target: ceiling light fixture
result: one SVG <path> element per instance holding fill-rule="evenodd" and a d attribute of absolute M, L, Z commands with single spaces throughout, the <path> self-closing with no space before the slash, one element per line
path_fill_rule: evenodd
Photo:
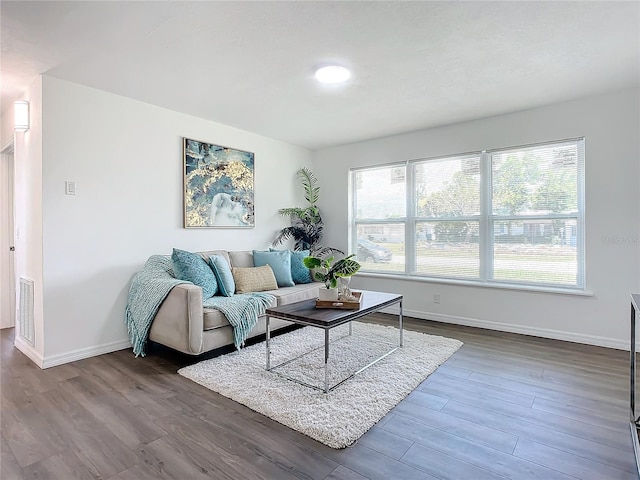
<path fill-rule="evenodd" d="M 317 80 L 321 83 L 326 84 L 338 84 L 346 82 L 351 76 L 350 71 L 346 68 L 341 66 L 333 65 L 329 65 L 320 68 L 315 72 L 315 76 Z"/>

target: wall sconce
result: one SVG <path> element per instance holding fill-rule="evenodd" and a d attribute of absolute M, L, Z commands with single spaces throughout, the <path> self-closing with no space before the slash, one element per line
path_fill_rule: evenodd
<path fill-rule="evenodd" d="M 14 131 L 24 132 L 28 131 L 30 127 L 29 102 L 21 100 L 22 101 L 14 101 Z"/>

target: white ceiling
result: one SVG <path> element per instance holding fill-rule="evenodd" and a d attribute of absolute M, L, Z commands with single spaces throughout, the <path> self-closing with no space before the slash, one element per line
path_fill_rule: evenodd
<path fill-rule="evenodd" d="M 9 108 L 13 100 L 20 97 L 38 74 L 45 74 L 310 148 L 318 148 L 479 118 L 638 85 L 640 76 L 640 2 L 452 2 L 328 2 L 188 2 L 184 1 L 118 2 L 1 1 L 2 108 Z M 313 78 L 314 67 L 334 61 L 352 69 L 352 80 L 343 87 L 320 87 Z"/>

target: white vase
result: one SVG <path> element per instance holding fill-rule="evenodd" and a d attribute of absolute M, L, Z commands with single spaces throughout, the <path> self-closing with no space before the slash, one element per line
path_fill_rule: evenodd
<path fill-rule="evenodd" d="M 318 299 L 322 301 L 337 301 L 338 299 L 338 290 L 337 288 L 333 288 L 329 289 L 322 287 L 320 287 L 318 291 Z"/>

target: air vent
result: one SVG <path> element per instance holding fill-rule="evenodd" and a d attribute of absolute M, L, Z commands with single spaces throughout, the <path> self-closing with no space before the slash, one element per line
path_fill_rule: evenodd
<path fill-rule="evenodd" d="M 19 310 L 18 314 L 19 322 L 19 336 L 33 346 L 34 344 L 34 281 L 20 276 L 19 289 Z"/>

